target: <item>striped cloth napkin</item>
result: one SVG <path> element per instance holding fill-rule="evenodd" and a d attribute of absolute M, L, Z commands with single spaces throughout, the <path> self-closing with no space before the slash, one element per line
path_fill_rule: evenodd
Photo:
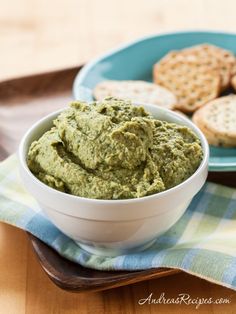
<path fill-rule="evenodd" d="M 33 198 L 25 191 L 18 174 L 17 158 L 13 155 L 0 164 L 0 220 L 7 223 L 28 231 L 56 250 L 59 254 L 70 260 L 87 267 L 102 270 L 141 270 L 156 267 L 168 267 L 180 269 L 210 281 L 236 290 L 236 190 L 234 189 L 211 183 L 207 183 L 192 201 L 187 211 L 177 223 L 163 235 L 157 238 L 152 247 L 142 252 L 110 258 L 92 255 L 80 249 L 75 242 L 63 234 L 54 226 L 49 221 L 43 214 Z"/>

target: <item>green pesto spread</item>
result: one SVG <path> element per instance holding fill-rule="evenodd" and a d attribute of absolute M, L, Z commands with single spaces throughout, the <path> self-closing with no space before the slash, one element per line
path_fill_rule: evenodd
<path fill-rule="evenodd" d="M 118 199 L 137 198 L 160 192 L 170 188 L 184 181 L 196 171 L 202 159 L 202 150 L 199 139 L 189 128 L 155 119 L 142 107 L 134 106 L 130 102 L 112 98 L 107 98 L 100 102 L 89 104 L 82 102 L 72 102 L 69 108 L 62 112 L 53 122 L 54 126 L 38 140 L 33 142 L 30 147 L 27 160 L 29 168 L 36 177 L 49 186 L 61 191 L 78 196 L 96 199 Z"/>

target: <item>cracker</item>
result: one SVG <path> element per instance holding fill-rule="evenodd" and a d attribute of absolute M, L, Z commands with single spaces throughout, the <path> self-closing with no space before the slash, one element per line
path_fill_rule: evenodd
<path fill-rule="evenodd" d="M 210 145 L 219 146 L 220 146 L 220 142 L 219 139 L 210 132 L 204 127 L 205 126 L 201 124 L 201 120 L 197 119 L 195 115 L 197 112 L 197 110 L 193 117 L 193 121 L 199 128 L 205 136 L 207 140 Z"/>
<path fill-rule="evenodd" d="M 97 84 L 93 92 L 94 96 L 97 100 L 102 100 L 107 96 L 111 96 L 124 99 L 128 99 L 140 103 L 148 103 L 157 105 L 169 109 L 173 109 L 177 101 L 176 96 L 171 92 L 165 88 L 161 86 L 151 83 L 143 81 L 122 81 L 108 80 Z"/>
<path fill-rule="evenodd" d="M 199 118 L 198 112 L 199 110 L 195 112 L 192 118 L 193 121 L 199 128 L 205 136 L 209 144 L 210 145 L 224 147 L 230 147 L 235 146 L 235 141 L 224 136 L 216 132 L 216 133 L 213 132 L 206 127 L 208 126 L 203 124 L 205 123 L 202 123 L 201 116 Z"/>
<path fill-rule="evenodd" d="M 155 83 L 165 87 L 171 91 L 176 95 L 178 101 L 176 107 L 178 109 L 185 112 L 193 112 L 211 100 L 216 98 L 220 91 L 220 78 L 218 64 L 214 59 L 210 62 L 202 60 L 193 55 L 186 56 L 180 52 L 171 52 L 154 65 L 153 74 Z"/>
<path fill-rule="evenodd" d="M 184 49 L 182 52 L 183 53 L 187 55 L 194 55 L 203 60 L 215 60 L 218 62 L 220 77 L 221 75 L 221 91 L 225 90 L 229 86 L 231 77 L 233 74 L 234 69 L 236 65 L 235 62 L 235 58 L 233 54 L 229 51 L 219 47 L 212 45 L 206 44 L 203 44 L 199 45 Z"/>
<path fill-rule="evenodd" d="M 215 141 L 219 140 L 217 141 L 223 146 L 236 146 L 236 95 L 228 95 L 230 96 L 221 97 L 210 102 L 196 112 L 193 116 L 193 120 L 200 128 L 203 131 L 207 138 L 215 137 Z"/>

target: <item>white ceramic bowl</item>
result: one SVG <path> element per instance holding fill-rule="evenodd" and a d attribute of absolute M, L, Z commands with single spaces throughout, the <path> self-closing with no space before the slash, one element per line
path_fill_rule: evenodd
<path fill-rule="evenodd" d="M 189 120 L 180 115 L 168 110 L 152 105 L 143 105 L 153 116 L 161 120 L 172 122 L 190 127 L 197 135 L 200 139 L 204 154 L 202 162 L 196 172 L 184 182 L 168 190 L 149 196 L 141 198 L 122 200 L 99 200 L 80 197 L 67 194 L 51 188 L 43 183 L 34 176 L 29 169 L 26 162 L 26 158 L 29 147 L 32 142 L 37 139 L 52 126 L 52 122 L 62 110 L 58 111 L 47 116 L 33 125 L 24 136 L 19 146 L 20 173 L 24 184 L 28 190 L 38 202 L 43 212 L 47 215 L 51 222 L 59 228 L 64 233 L 73 239 L 83 248 L 88 251 L 99 255 L 112 256 L 134 251 L 142 250 L 152 244 L 156 237 L 168 230 L 183 214 L 187 208 L 193 197 L 200 189 L 206 180 L 208 169 L 208 164 L 209 152 L 208 145 L 204 136 L 198 128 Z"/>

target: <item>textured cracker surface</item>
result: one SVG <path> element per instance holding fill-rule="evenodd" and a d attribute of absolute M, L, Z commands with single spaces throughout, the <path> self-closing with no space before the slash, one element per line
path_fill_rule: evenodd
<path fill-rule="evenodd" d="M 220 77 L 218 63 L 213 61 L 213 63 L 203 62 L 194 56 L 186 56 L 176 52 L 171 52 L 154 65 L 154 81 L 170 90 L 176 95 L 178 102 L 176 108 L 186 112 L 193 112 L 197 109 L 218 96 L 220 89 Z"/>
<path fill-rule="evenodd" d="M 229 51 L 219 47 L 213 45 L 205 44 L 201 44 L 203 45 L 198 45 L 182 50 L 182 53 L 188 55 L 193 55 L 203 61 L 201 62 L 207 62 L 212 63 L 213 61 L 218 63 L 219 71 L 221 78 L 221 90 L 224 90 L 229 86 L 231 77 L 233 73 L 235 66 L 235 58 L 233 54 Z"/>
<path fill-rule="evenodd" d="M 94 92 L 94 97 L 98 100 L 103 100 L 105 97 L 110 96 L 116 97 L 118 98 L 131 100 L 135 102 L 145 103 L 149 103 L 161 106 L 169 109 L 173 109 L 177 101 L 176 96 L 171 92 L 165 88 L 152 83 L 147 82 L 143 81 L 121 81 L 110 80 L 104 81 L 96 85 Z"/>
<path fill-rule="evenodd" d="M 193 116 L 193 122 L 196 123 L 206 136 L 210 144 L 220 146 L 236 146 L 236 95 L 228 95 L 230 96 L 221 97 L 210 102 L 196 112 Z"/>

